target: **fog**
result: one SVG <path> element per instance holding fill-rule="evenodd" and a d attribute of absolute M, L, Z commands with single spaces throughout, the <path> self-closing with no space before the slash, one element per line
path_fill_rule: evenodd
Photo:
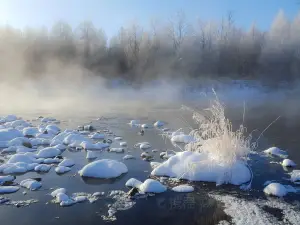
<path fill-rule="evenodd" d="M 187 21 L 183 12 L 179 12 L 171 21 L 151 21 L 149 26 L 144 28 L 137 24 L 121 27 L 119 33 L 108 39 L 102 29 L 95 27 L 91 21 L 84 21 L 76 27 L 72 27 L 62 20 L 53 25 L 51 29 L 39 28 L 28 28 L 20 30 L 7 25 L 0 28 L 1 41 L 0 46 L 0 100 L 1 114 L 8 113 L 41 112 L 69 115 L 95 114 L 100 115 L 115 111 L 137 115 L 146 115 L 151 108 L 163 106 L 205 102 L 213 96 L 207 93 L 205 97 L 202 93 L 217 87 L 217 92 L 228 105 L 243 107 L 245 101 L 249 109 L 267 103 L 278 110 L 278 114 L 294 115 L 300 107 L 296 97 L 299 89 L 295 83 L 299 79 L 300 65 L 300 14 L 290 22 L 281 10 L 268 31 L 261 31 L 254 25 L 247 30 L 237 26 L 232 14 L 225 15 L 222 21 Z M 282 83 L 287 83 L 290 90 L 278 88 Z M 232 85 L 231 80 L 238 80 L 241 85 Z M 195 92 L 190 92 L 190 86 L 197 88 Z M 266 85 L 274 88 L 267 92 Z M 122 81 L 118 84 L 111 86 L 115 81 Z M 189 90 L 182 97 L 184 90 Z"/>

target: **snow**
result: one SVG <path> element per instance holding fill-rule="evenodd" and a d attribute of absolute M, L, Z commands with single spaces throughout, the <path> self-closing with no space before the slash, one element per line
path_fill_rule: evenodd
<path fill-rule="evenodd" d="M 11 146 L 7 148 L 5 148 L 0 152 L 3 153 L 9 153 L 16 152 L 17 151 L 17 147 L 15 146 Z"/>
<path fill-rule="evenodd" d="M 69 145 L 71 144 L 77 147 L 80 147 L 80 144 L 83 142 L 91 143 L 91 140 L 87 138 L 80 134 L 70 133 L 72 134 L 68 134 L 63 140 L 63 142 L 65 145 Z"/>
<path fill-rule="evenodd" d="M 39 164 L 41 165 L 38 165 L 33 169 L 37 172 L 47 172 L 51 169 L 51 165 L 43 164 Z"/>
<path fill-rule="evenodd" d="M 18 119 L 16 115 L 8 115 L 6 116 L 5 116 L 1 118 L 0 117 L 1 122 L 10 122 L 14 121 Z"/>
<path fill-rule="evenodd" d="M 75 162 L 71 159 L 66 159 L 66 157 L 63 161 L 58 164 L 58 166 L 69 167 L 71 167 L 75 165 Z"/>
<path fill-rule="evenodd" d="M 34 139 L 30 139 L 32 146 L 49 145 L 50 144 L 50 140 L 48 139 L 40 138 L 36 138 Z"/>
<path fill-rule="evenodd" d="M 60 202 L 64 201 L 68 201 L 69 200 L 69 196 L 62 192 L 60 192 L 55 195 L 56 201 L 60 203 Z"/>
<path fill-rule="evenodd" d="M 93 159 L 97 158 L 96 154 L 92 151 L 87 151 L 86 159 Z"/>
<path fill-rule="evenodd" d="M 11 128 L 6 128 L 8 129 L 0 129 L 0 141 L 9 141 L 13 139 L 18 137 L 22 137 L 23 135 L 19 130 Z"/>
<path fill-rule="evenodd" d="M 127 142 L 120 142 L 120 146 L 125 147 L 127 146 Z"/>
<path fill-rule="evenodd" d="M 154 124 L 155 127 L 160 127 L 164 126 L 164 122 L 160 121 L 156 121 Z"/>
<path fill-rule="evenodd" d="M 122 137 L 116 137 L 113 139 L 118 140 L 120 140 L 118 141 L 122 140 Z"/>
<path fill-rule="evenodd" d="M 44 159 L 43 162 L 44 164 L 48 164 L 59 163 L 61 162 L 61 160 L 57 158 L 46 158 L 48 159 Z"/>
<path fill-rule="evenodd" d="M 0 194 L 4 194 L 17 192 L 20 188 L 16 186 L 0 186 Z"/>
<path fill-rule="evenodd" d="M 36 133 L 36 138 L 48 139 L 50 142 L 50 138 L 51 139 L 56 135 L 49 133 L 48 134 L 42 133 L 38 133 L 37 135 Z"/>
<path fill-rule="evenodd" d="M 89 138 L 94 139 L 104 139 L 105 137 L 105 135 L 104 134 L 96 133 L 95 133 L 89 136 L 91 137 Z"/>
<path fill-rule="evenodd" d="M 171 137 L 171 141 L 174 142 L 179 143 L 183 143 L 187 144 L 195 141 L 194 137 L 189 135 L 181 134 L 177 135 L 175 135 Z"/>
<path fill-rule="evenodd" d="M 16 152 L 19 153 L 34 152 L 38 150 L 34 148 L 29 148 L 24 146 L 20 146 L 16 148 Z"/>
<path fill-rule="evenodd" d="M 276 196 L 281 197 L 285 196 L 288 192 L 284 185 L 283 185 L 279 183 L 272 183 L 268 185 L 264 188 L 264 190 L 262 191 L 268 195 Z"/>
<path fill-rule="evenodd" d="M 131 120 L 129 124 L 132 126 L 138 126 L 139 125 L 139 121 L 137 120 Z"/>
<path fill-rule="evenodd" d="M 161 165 L 161 163 L 159 162 L 150 162 L 150 165 L 152 169 L 153 169 Z"/>
<path fill-rule="evenodd" d="M 18 137 L 13 139 L 9 141 L 8 140 L 7 146 L 20 146 L 24 144 L 31 144 L 29 139 L 25 137 Z"/>
<path fill-rule="evenodd" d="M 64 194 L 68 191 L 64 188 L 59 188 L 55 190 L 51 193 L 52 198 L 53 197 L 55 197 L 60 193 L 64 193 Z"/>
<path fill-rule="evenodd" d="M 47 125 L 45 129 L 46 129 L 46 131 L 50 134 L 57 135 L 61 130 L 58 126 L 54 125 L 50 124 L 52 125 Z"/>
<path fill-rule="evenodd" d="M 194 187 L 189 185 L 179 185 L 172 188 L 172 190 L 176 192 L 192 192 L 194 191 Z"/>
<path fill-rule="evenodd" d="M 71 169 L 71 168 L 64 166 L 59 166 L 55 168 L 55 172 L 59 174 L 62 174 L 70 171 Z"/>
<path fill-rule="evenodd" d="M 31 125 L 27 122 L 23 120 L 16 120 L 14 121 L 5 123 L 4 125 L 7 127 L 17 128 L 18 127 L 27 127 Z"/>
<path fill-rule="evenodd" d="M 134 187 L 139 188 L 142 183 L 142 182 L 134 178 L 130 178 L 126 183 L 125 186 L 130 187 Z"/>
<path fill-rule="evenodd" d="M 101 150 L 106 148 L 110 146 L 108 145 L 110 144 L 104 143 L 99 142 L 94 144 L 94 143 L 84 141 L 84 142 L 81 143 L 80 146 L 81 147 L 84 149 L 93 150 Z"/>
<path fill-rule="evenodd" d="M 10 175 L 6 176 L 0 176 L 0 185 L 1 185 L 6 182 L 9 182 L 15 180 L 15 177 Z"/>
<path fill-rule="evenodd" d="M 141 127 L 145 129 L 152 127 L 150 124 L 142 124 Z"/>
<path fill-rule="evenodd" d="M 54 147 L 47 147 L 43 149 L 42 149 L 37 153 L 37 157 L 40 158 L 52 158 L 57 156 L 61 154 L 61 151 L 58 149 Z"/>
<path fill-rule="evenodd" d="M 56 122 L 57 120 L 55 118 L 49 117 L 45 117 L 41 119 L 41 122 L 46 123 L 52 122 Z"/>
<path fill-rule="evenodd" d="M 216 182 L 217 185 L 220 185 L 224 183 L 230 183 L 234 185 L 239 185 L 250 181 L 251 177 L 251 173 L 245 163 L 241 161 L 234 162 L 231 166 L 225 164 L 223 165 L 213 161 L 205 153 L 201 153 L 186 151 L 180 152 L 175 155 L 171 157 L 160 165 L 155 168 L 151 173 L 151 175 L 156 176 L 162 176 L 175 177 L 192 181 Z"/>
<path fill-rule="evenodd" d="M 287 152 L 276 147 L 272 147 L 264 151 L 266 153 L 272 155 L 278 156 L 284 158 L 286 158 L 288 156 Z"/>
<path fill-rule="evenodd" d="M 67 146 L 66 146 L 62 144 L 58 144 L 53 146 L 51 146 L 58 149 L 62 151 L 66 150 Z"/>
<path fill-rule="evenodd" d="M 81 176 L 85 177 L 104 178 L 112 178 L 119 177 L 121 174 L 129 172 L 125 164 L 124 163 L 109 159 L 101 159 L 103 160 L 98 160 L 90 163 L 85 166 L 78 172 Z"/>
<path fill-rule="evenodd" d="M 131 159 L 135 159 L 135 157 L 131 155 L 126 155 L 122 158 L 125 160 Z"/>
<path fill-rule="evenodd" d="M 75 202 L 76 200 L 76 203 L 80 203 L 86 201 L 87 201 L 87 197 L 85 196 L 76 196 L 74 199 Z"/>
<path fill-rule="evenodd" d="M 110 152 L 121 153 L 123 153 L 124 152 L 124 148 L 110 148 Z"/>
<path fill-rule="evenodd" d="M 294 170 L 290 173 L 291 179 L 290 177 L 291 182 L 298 183 L 300 182 L 300 170 Z"/>
<path fill-rule="evenodd" d="M 29 163 L 27 164 L 36 162 L 36 159 L 29 154 L 26 153 L 24 154 L 19 153 L 19 154 L 12 155 L 8 161 L 7 162 L 8 164 L 20 162 Z"/>
<path fill-rule="evenodd" d="M 64 207 L 65 206 L 70 206 L 76 203 L 77 202 L 72 199 L 67 199 L 69 200 L 63 201 L 60 202 L 60 206 Z"/>
<path fill-rule="evenodd" d="M 291 160 L 289 159 L 284 159 L 281 164 L 282 166 L 287 167 L 295 167 L 297 164 Z"/>
<path fill-rule="evenodd" d="M 20 182 L 20 186 L 28 189 L 32 191 L 34 191 L 40 188 L 41 188 L 42 184 L 39 182 L 33 179 L 26 179 Z"/>
<path fill-rule="evenodd" d="M 140 142 L 142 143 L 138 143 L 134 146 L 137 147 L 138 147 L 142 150 L 146 149 L 151 148 L 151 147 L 150 143 L 146 142 Z"/>
<path fill-rule="evenodd" d="M 148 179 L 144 181 L 139 187 L 140 191 L 144 193 L 161 193 L 166 191 L 167 190 L 166 186 L 163 185 L 158 181 L 152 179 Z"/>
<path fill-rule="evenodd" d="M 26 136 L 31 136 L 35 137 L 38 132 L 39 134 L 39 132 L 38 128 L 34 127 L 25 127 L 23 130 L 23 135 Z"/>

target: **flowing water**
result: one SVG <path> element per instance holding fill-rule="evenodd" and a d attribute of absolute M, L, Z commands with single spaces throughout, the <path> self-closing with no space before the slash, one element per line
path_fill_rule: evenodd
<path fill-rule="evenodd" d="M 90 122 L 99 130 L 106 128 L 110 129 L 115 135 L 120 136 L 128 143 L 128 150 L 124 153 L 96 152 L 98 159 L 106 158 L 119 160 L 125 163 L 129 172 L 115 179 L 82 179 L 76 172 L 88 163 L 85 151 L 64 151 L 63 156 L 73 159 L 76 163 L 70 172 L 62 175 L 57 175 L 52 167 L 49 173 L 41 174 L 30 172 L 16 178 L 17 183 L 25 178 L 42 177 L 42 188 L 37 191 L 27 191 L 26 196 L 22 193 L 25 189 L 21 188 L 17 193 L 4 195 L 10 199 L 17 200 L 37 199 L 39 201 L 26 207 L 0 205 L 0 212 L 1 224 L 20 224 L 24 225 L 47 224 L 105 224 L 101 216 L 107 214 L 107 205 L 113 201 L 108 195 L 110 190 L 121 190 L 126 191 L 130 190 L 124 185 L 129 178 L 134 178 L 143 181 L 149 177 L 151 170 L 150 163 L 140 158 L 141 150 L 133 147 L 136 143 L 146 141 L 152 145 L 152 149 L 159 149 L 156 153 L 149 151 L 154 157 L 154 161 L 163 161 L 159 156 L 159 152 L 169 149 L 177 150 L 169 141 L 162 138 L 158 129 L 147 129 L 144 136 L 138 135 L 138 129 L 130 127 L 127 123 L 132 119 L 138 119 L 146 123 L 152 123 L 158 119 L 167 122 L 165 126 L 173 130 L 183 127 L 195 127 L 190 114 L 173 108 L 166 107 L 150 111 L 144 118 L 133 118 L 125 114 L 115 114 L 105 115 L 106 119 L 96 120 L 100 115 L 89 115 L 61 118 L 60 128 L 76 129 L 78 125 L 86 124 Z M 133 225 L 148 224 L 216 224 L 224 220 L 231 221 L 231 217 L 224 212 L 224 204 L 208 194 L 230 195 L 249 201 L 260 199 L 272 201 L 273 199 L 266 198 L 263 192 L 264 183 L 269 180 L 275 180 L 283 184 L 295 185 L 284 179 L 289 177 L 281 165 L 272 162 L 280 162 L 282 159 L 266 157 L 259 152 L 273 145 L 288 150 L 290 160 L 291 159 L 300 165 L 300 157 L 299 118 L 283 116 L 266 131 L 261 139 L 256 150 L 258 154 L 251 154 L 250 161 L 254 176 L 251 191 L 241 191 L 238 186 L 224 185 L 216 187 L 213 183 L 193 182 L 196 191 L 189 193 L 177 193 L 170 191 L 153 196 L 135 200 L 136 204 L 130 209 L 117 212 L 115 224 L 129 224 Z M 93 193 L 98 191 L 106 194 L 94 203 L 84 202 L 68 207 L 62 207 L 51 202 L 52 198 L 49 194 L 53 188 L 63 187 L 67 189 L 68 193 L 81 192 Z M 254 139 L 278 116 L 272 108 L 262 106 L 248 111 L 244 122 L 249 132 L 256 129 L 260 131 L 253 132 Z M 242 107 L 238 109 L 229 108 L 227 114 L 235 127 L 242 122 Z M 280 222 L 282 218 L 282 210 L 267 206 L 261 208 L 269 215 L 276 218 Z M 290 193 L 283 201 L 294 205 L 300 201 L 300 196 L 296 193 Z M 30 113 L 26 114 L 17 114 L 25 119 L 32 119 L 37 117 L 39 113 Z M 122 160 L 125 154 L 135 155 L 136 159 Z M 114 141 L 112 147 L 118 147 L 119 141 Z M 43 117 L 52 115 L 43 113 Z M 260 115 L 254 116 L 259 111 Z"/>

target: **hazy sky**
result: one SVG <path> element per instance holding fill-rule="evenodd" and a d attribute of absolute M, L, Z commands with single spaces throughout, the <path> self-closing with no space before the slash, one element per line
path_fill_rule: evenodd
<path fill-rule="evenodd" d="M 7 23 L 16 27 L 35 26 L 50 26 L 57 20 L 62 19 L 74 26 L 85 20 L 90 20 L 98 27 L 102 27 L 106 32 L 108 36 L 116 33 L 120 26 L 125 25 L 133 21 L 137 21 L 143 25 L 147 25 L 151 18 L 168 19 L 175 15 L 178 10 L 183 10 L 190 21 L 195 21 L 196 18 L 218 20 L 230 10 L 234 12 L 235 23 L 243 27 L 249 27 L 253 21 L 263 29 L 267 29 L 270 25 L 274 17 L 279 10 L 283 9 L 288 18 L 293 18 L 297 13 L 300 8 L 300 1 L 296 0 L 0 0 L 0 23 Z"/>

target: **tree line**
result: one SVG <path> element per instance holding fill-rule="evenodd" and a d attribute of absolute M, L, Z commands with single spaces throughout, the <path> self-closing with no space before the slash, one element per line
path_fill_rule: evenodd
<path fill-rule="evenodd" d="M 168 21 L 162 22 L 153 20 L 146 29 L 136 23 L 119 29 L 118 33 L 108 39 L 104 30 L 96 28 L 90 20 L 83 22 L 74 28 L 64 21 L 58 21 L 50 29 L 44 28 L 32 28 L 16 29 L 8 25 L 2 26 L 0 30 L 0 73 L 23 73 L 34 77 L 42 76 L 54 61 L 59 63 L 63 68 L 72 65 L 77 65 L 93 74 L 109 78 L 120 78 L 130 81 L 140 82 L 163 78 L 191 79 L 206 78 L 219 79 L 223 78 L 240 79 L 250 79 L 272 81 L 293 81 L 300 78 L 300 13 L 291 21 L 287 19 L 282 10 L 276 16 L 270 28 L 266 31 L 261 31 L 254 23 L 248 30 L 237 26 L 232 13 L 228 13 L 220 22 L 198 20 L 193 23 L 188 22 L 183 12 L 178 12 L 176 16 Z"/>

